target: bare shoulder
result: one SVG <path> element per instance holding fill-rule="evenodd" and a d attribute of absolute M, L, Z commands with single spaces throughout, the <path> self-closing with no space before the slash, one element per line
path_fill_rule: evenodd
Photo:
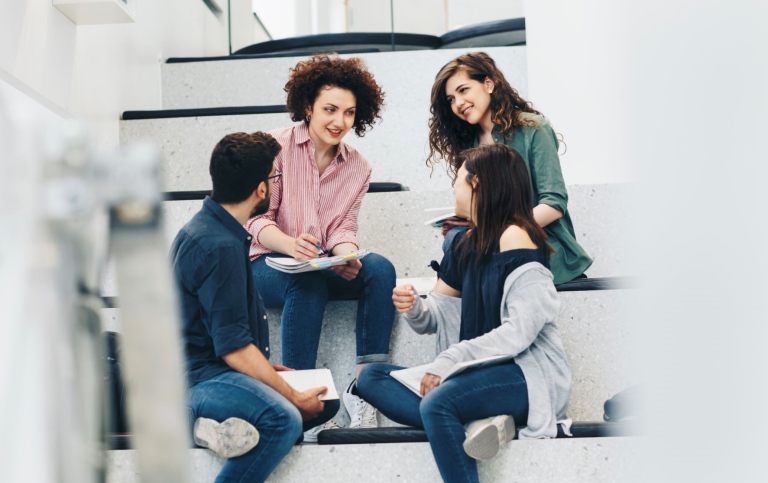
<path fill-rule="evenodd" d="M 522 228 L 516 225 L 509 225 L 501 235 L 499 244 L 500 246 L 500 251 L 506 251 L 516 249 L 533 249 L 538 248 L 533 242 L 527 232 Z"/>

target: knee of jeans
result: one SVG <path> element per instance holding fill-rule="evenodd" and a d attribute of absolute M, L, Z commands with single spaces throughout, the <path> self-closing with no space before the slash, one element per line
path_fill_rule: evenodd
<path fill-rule="evenodd" d="M 357 379 L 357 387 L 360 394 L 363 399 L 368 399 L 365 395 L 371 395 L 380 385 L 383 378 L 389 377 L 387 365 L 378 363 L 372 363 L 365 366 L 361 371 Z"/>
<path fill-rule="evenodd" d="M 298 439 L 302 432 L 302 418 L 300 413 L 294 405 L 286 401 L 284 404 L 273 405 L 270 409 L 268 417 L 275 425 L 281 434 L 285 434 L 285 438 L 293 442 Z"/>
<path fill-rule="evenodd" d="M 364 270 L 374 278 L 372 279 L 387 280 L 391 280 L 393 284 L 396 279 L 396 272 L 394 266 L 390 260 L 385 257 L 375 253 L 371 253 L 362 259 Z"/>
<path fill-rule="evenodd" d="M 358 391 L 361 395 L 368 392 L 368 386 L 371 380 L 372 379 L 376 378 L 376 366 L 379 364 L 367 364 L 361 371 L 357 379 L 357 383 L 356 383 Z"/>
<path fill-rule="evenodd" d="M 433 390 L 424 396 L 420 404 L 419 409 L 422 418 L 426 423 L 432 416 L 450 414 L 452 405 L 450 401 L 441 395 L 439 391 Z"/>

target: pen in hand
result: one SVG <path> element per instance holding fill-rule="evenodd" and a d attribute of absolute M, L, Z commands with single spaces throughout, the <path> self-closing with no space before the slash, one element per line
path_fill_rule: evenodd
<path fill-rule="evenodd" d="M 319 242 L 315 245 L 318 251 L 318 255 L 324 254 L 323 253 L 323 251 Z"/>

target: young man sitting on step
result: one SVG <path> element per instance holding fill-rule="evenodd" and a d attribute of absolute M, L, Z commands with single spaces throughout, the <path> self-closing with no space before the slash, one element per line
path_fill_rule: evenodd
<path fill-rule="evenodd" d="M 213 150 L 209 168 L 213 187 L 212 195 L 204 200 L 202 208 L 179 232 L 172 245 L 170 254 L 181 303 L 182 332 L 189 389 L 189 407 L 194 419 L 194 438 L 196 443 L 228 458 L 215 482 L 249 482 L 264 481 L 305 431 L 328 421 L 339 409 L 339 401 L 322 402 L 319 398 L 327 390 L 323 387 L 301 392 L 291 389 L 275 371 L 291 370 L 268 362 L 269 353 L 267 315 L 251 274 L 249 251 L 252 237 L 242 226 L 248 219 L 268 207 L 272 181 L 281 174 L 275 172 L 273 162 L 281 147 L 269 134 L 258 132 L 252 134 L 236 133 L 225 136 Z"/>

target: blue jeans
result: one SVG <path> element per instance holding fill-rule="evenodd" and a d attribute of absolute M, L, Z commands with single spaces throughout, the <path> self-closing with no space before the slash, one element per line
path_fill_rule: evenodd
<path fill-rule="evenodd" d="M 317 418 L 303 423 L 298 409 L 281 395 L 266 385 L 244 374 L 234 371 L 229 371 L 190 387 L 189 392 L 189 404 L 193 423 L 196 418 L 202 417 L 221 422 L 231 417 L 241 418 L 251 423 L 259 431 L 259 442 L 253 449 L 241 456 L 227 460 L 217 478 L 215 483 L 244 482 L 261 482 L 265 480 L 298 440 L 303 431 L 324 423 L 339 411 L 340 404 L 338 400 L 326 402 L 324 410 Z"/>
<path fill-rule="evenodd" d="M 476 420 L 499 415 L 512 415 L 517 425 L 526 425 L 528 412 L 528 398 L 527 385 L 520 367 L 511 361 L 500 365 L 482 368 L 460 374 L 439 385 L 422 399 L 388 374 L 402 367 L 388 364 L 370 364 L 363 369 L 357 383 L 360 396 L 379 410 L 386 416 L 397 423 L 421 428 L 425 430 L 440 473 L 445 482 L 479 482 L 476 461 L 465 453 L 462 445 L 465 439 L 464 424 Z"/>
<path fill-rule="evenodd" d="M 281 340 L 282 344 L 282 364 L 297 369 L 310 369 L 315 368 L 325 306 L 328 300 L 342 300 L 359 299 L 356 322 L 356 363 L 387 362 L 395 309 L 391 299 L 396 280 L 395 270 L 391 262 L 381 255 L 370 253 L 361 260 L 362 267 L 357 277 L 349 282 L 329 270 L 323 270 L 293 274 L 281 272 L 266 265 L 266 255 L 252 261 L 252 271 L 256 285 L 267 307 L 283 307 Z"/>

